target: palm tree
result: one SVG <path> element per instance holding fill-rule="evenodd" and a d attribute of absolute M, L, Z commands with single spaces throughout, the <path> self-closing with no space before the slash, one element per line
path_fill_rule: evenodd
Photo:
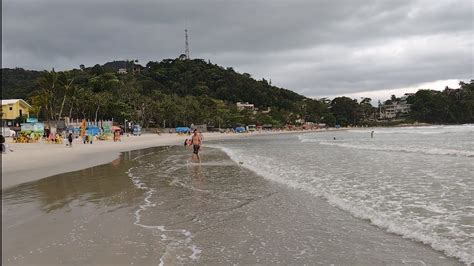
<path fill-rule="evenodd" d="M 98 115 L 100 107 L 107 105 L 112 97 L 111 93 L 107 91 L 104 91 L 99 93 L 93 94 L 93 100 L 96 107 L 95 112 L 95 118 L 94 120 L 96 124 L 98 120 Z"/>
<path fill-rule="evenodd" d="M 67 95 L 72 88 L 72 84 L 74 80 L 74 78 L 68 78 L 66 74 L 67 73 L 61 73 L 58 79 L 59 83 L 64 90 L 64 95 L 62 101 L 60 110 L 58 116 L 58 120 L 61 119 Z"/>
<path fill-rule="evenodd" d="M 42 104 L 45 109 L 45 112 L 49 128 L 51 128 L 50 118 L 54 119 L 53 114 L 54 114 L 53 109 L 52 103 L 54 99 L 53 93 L 57 85 L 58 78 L 58 74 L 52 68 L 52 71 L 45 71 L 44 75 L 38 79 L 38 84 L 40 89 L 41 101 Z M 47 114 L 49 110 L 49 115 Z"/>

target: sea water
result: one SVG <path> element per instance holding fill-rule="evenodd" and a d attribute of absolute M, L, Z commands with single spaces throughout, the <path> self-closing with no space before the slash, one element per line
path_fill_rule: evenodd
<path fill-rule="evenodd" d="M 474 125 L 461 125 L 459 126 L 437 126 L 419 127 L 351 129 L 347 130 L 259 137 L 246 139 L 215 142 L 212 147 L 219 148 L 224 151 L 235 161 L 268 179 L 309 192 L 316 197 L 322 197 L 331 204 L 361 219 L 365 219 L 390 233 L 394 233 L 415 241 L 421 242 L 458 259 L 467 264 L 474 264 Z"/>

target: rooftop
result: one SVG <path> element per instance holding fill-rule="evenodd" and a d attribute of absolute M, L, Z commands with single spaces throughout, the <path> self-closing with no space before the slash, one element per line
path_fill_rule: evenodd
<path fill-rule="evenodd" d="M 21 99 L 2 99 L 1 102 L 2 100 L 2 105 L 14 104 L 19 101 L 23 102 L 26 105 L 31 108 L 31 105 L 26 102 L 25 100 Z"/>

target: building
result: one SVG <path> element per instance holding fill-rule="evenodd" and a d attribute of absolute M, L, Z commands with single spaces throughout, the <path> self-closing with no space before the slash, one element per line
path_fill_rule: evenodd
<path fill-rule="evenodd" d="M 29 116 L 29 111 L 32 107 L 25 101 L 21 99 L 2 99 L 2 119 L 5 120 L 13 120 L 17 118 L 17 117 L 24 116 L 24 115 Z"/>
<path fill-rule="evenodd" d="M 402 97 L 401 97 L 399 101 L 393 102 L 390 104 L 385 104 L 380 107 L 380 113 L 379 115 L 380 119 L 392 119 L 406 116 L 411 110 L 411 104 L 407 104 L 407 98 L 411 95 L 407 94 L 406 94 Z"/>
<path fill-rule="evenodd" d="M 2 120 L 4 124 L 3 126 L 13 126 L 13 122 L 16 118 L 21 116 L 25 116 L 29 117 L 29 112 L 32 107 L 25 101 L 21 99 L 2 99 Z"/>
<path fill-rule="evenodd" d="M 239 111 L 244 110 L 255 110 L 255 108 L 254 104 L 251 104 L 247 102 L 237 102 L 236 105 Z"/>
<path fill-rule="evenodd" d="M 125 68 L 119 68 L 117 73 L 120 74 L 127 74 L 127 69 Z"/>

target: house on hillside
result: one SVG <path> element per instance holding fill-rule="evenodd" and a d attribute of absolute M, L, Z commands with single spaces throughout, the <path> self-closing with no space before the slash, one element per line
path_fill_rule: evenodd
<path fill-rule="evenodd" d="M 3 125 L 1 126 L 13 126 L 13 121 L 18 117 L 25 116 L 29 117 L 29 113 L 31 108 L 33 108 L 27 102 L 21 99 L 2 99 L 2 117 Z"/>
<path fill-rule="evenodd" d="M 237 108 L 239 111 L 244 110 L 255 110 L 255 108 L 254 104 L 251 104 L 247 102 L 237 102 L 236 104 Z"/>
<path fill-rule="evenodd" d="M 119 68 L 117 73 L 120 74 L 127 74 L 127 69 L 125 68 Z"/>
<path fill-rule="evenodd" d="M 397 101 L 394 101 L 389 104 L 385 104 L 381 106 L 380 105 L 379 112 L 380 110 L 379 117 L 381 119 L 391 119 L 403 117 L 407 115 L 411 110 L 411 104 L 407 104 L 407 99 L 410 95 L 411 94 L 406 94 Z"/>

